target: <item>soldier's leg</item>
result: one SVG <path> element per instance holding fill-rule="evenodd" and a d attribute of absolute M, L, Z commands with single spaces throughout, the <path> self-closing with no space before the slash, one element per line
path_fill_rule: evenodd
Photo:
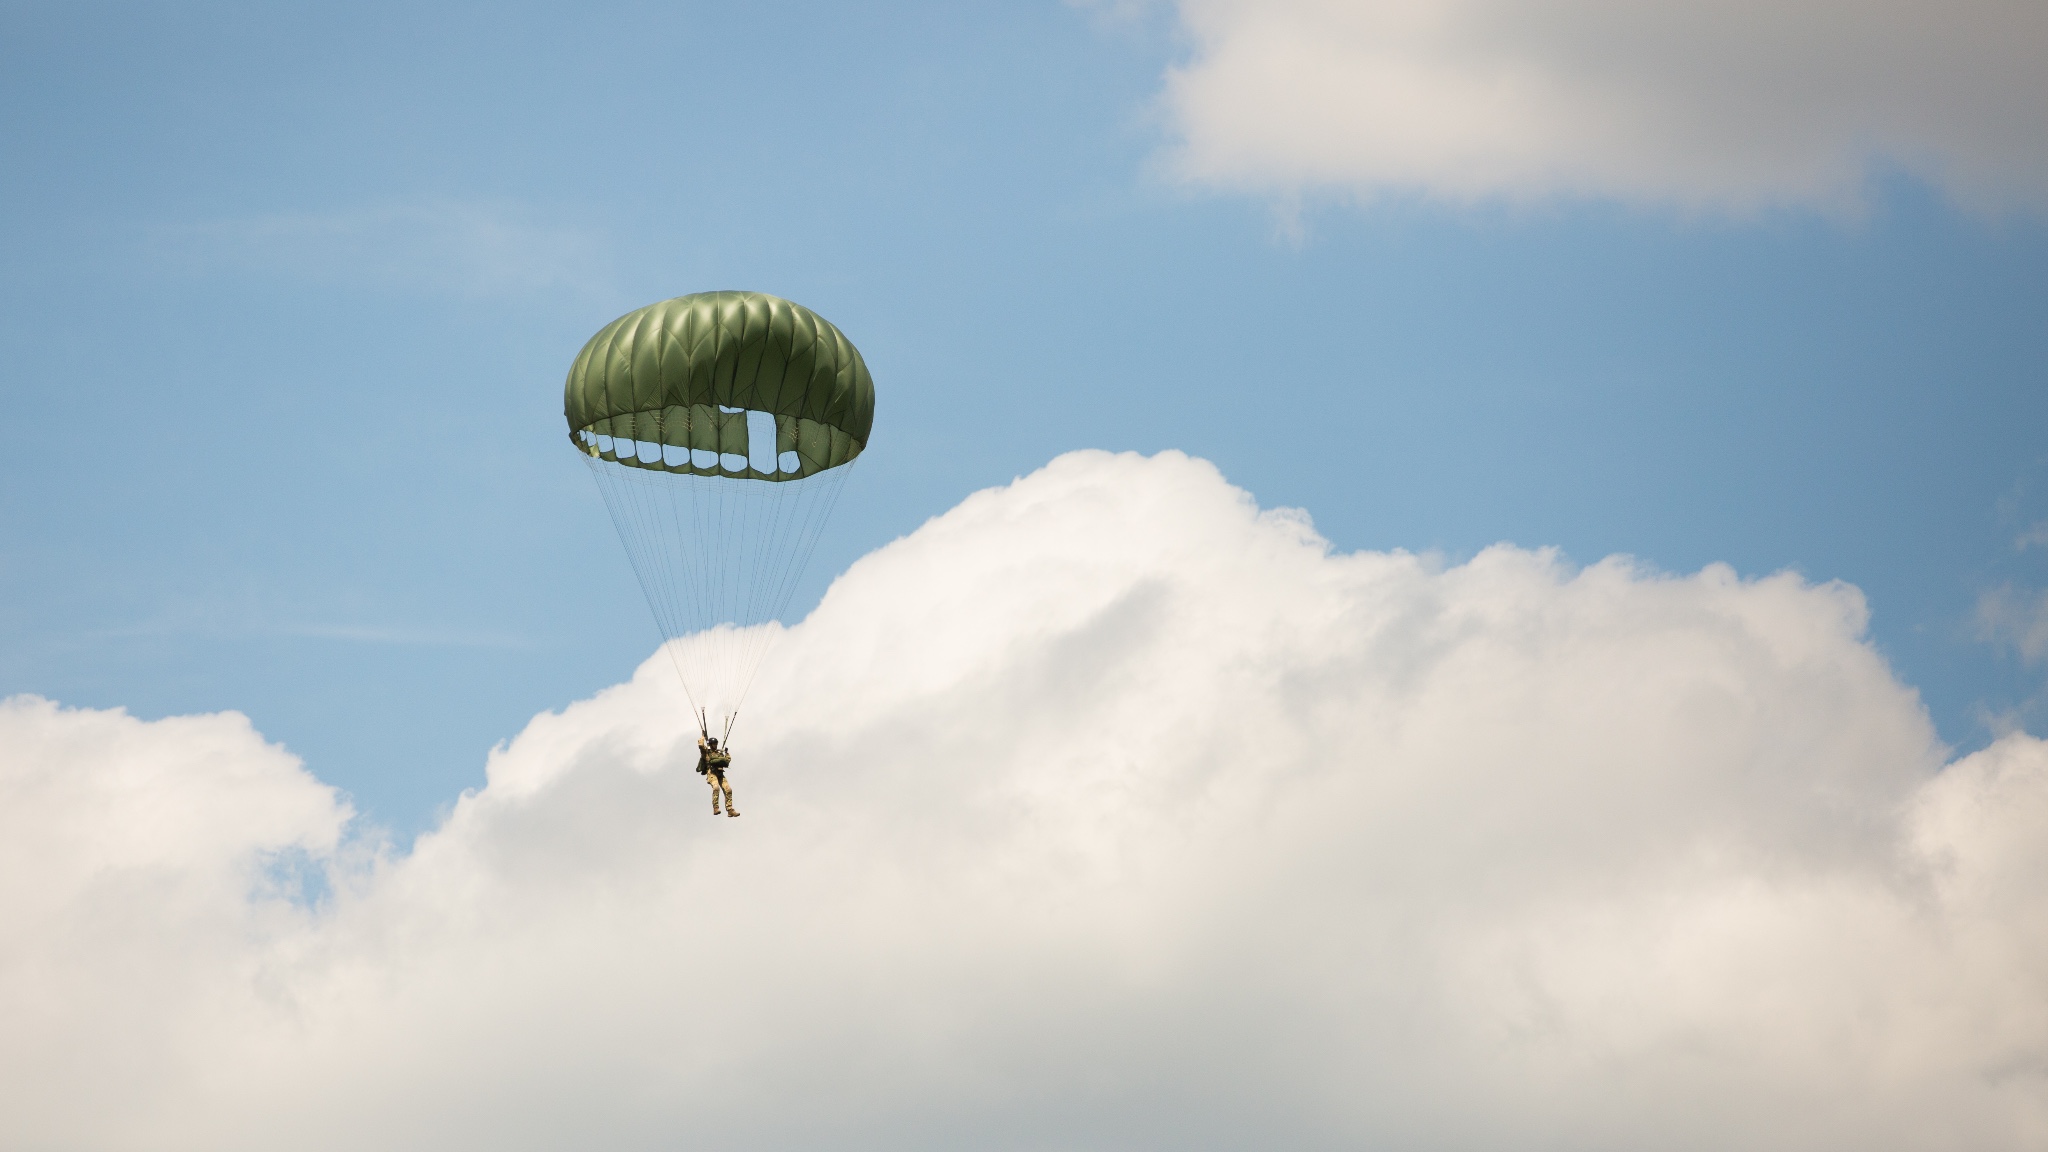
<path fill-rule="evenodd" d="M 739 815 L 733 802 L 731 786 L 727 777 L 721 775 L 720 782 L 724 791 L 726 812 L 729 817 L 735 817 Z"/>
<path fill-rule="evenodd" d="M 705 777 L 710 788 L 714 815 L 721 815 L 720 798 L 720 776 L 715 772 L 706 772 Z"/>

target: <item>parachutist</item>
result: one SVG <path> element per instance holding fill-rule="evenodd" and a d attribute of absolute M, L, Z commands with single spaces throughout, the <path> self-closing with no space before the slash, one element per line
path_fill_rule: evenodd
<path fill-rule="evenodd" d="M 728 751 L 721 749 L 717 738 L 699 736 L 700 757 L 696 770 L 707 779 L 712 791 L 713 812 L 715 816 L 720 814 L 722 792 L 725 814 L 730 817 L 740 816 L 734 805 L 726 771 L 732 760 Z"/>
<path fill-rule="evenodd" d="M 844 333 L 814 312 L 785 299 L 758 292 L 714 291 L 675 297 L 621 315 L 584 343 L 564 381 L 563 412 L 570 438 L 592 474 L 694 713 L 703 752 L 698 768 L 714 789 L 714 802 L 735 817 L 725 776 L 730 732 L 764 656 L 784 629 L 770 626 L 784 611 L 854 462 L 866 449 L 874 420 L 875 387 L 864 359 Z M 725 718 L 719 740 L 711 739 L 706 705 Z"/>

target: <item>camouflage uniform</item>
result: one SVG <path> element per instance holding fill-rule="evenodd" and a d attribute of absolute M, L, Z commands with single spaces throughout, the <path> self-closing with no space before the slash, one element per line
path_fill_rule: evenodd
<path fill-rule="evenodd" d="M 708 746 L 700 739 L 700 758 L 696 771 L 705 776 L 711 788 L 714 815 L 720 814 L 721 793 L 726 814 L 736 818 L 739 814 L 733 803 L 732 792 L 725 770 L 732 758 L 725 750 Z"/>

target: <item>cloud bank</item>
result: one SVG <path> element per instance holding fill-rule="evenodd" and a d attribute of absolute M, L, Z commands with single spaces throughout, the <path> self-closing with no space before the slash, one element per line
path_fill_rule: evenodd
<path fill-rule="evenodd" d="M 667 662 L 530 726 L 490 756 L 487 782 L 407 852 L 349 849 L 346 805 L 235 714 L 142 721 L 17 697 L 0 712 L 0 1145 L 70 1149 L 1241 1148 L 2038 1149 L 2048 1135 L 2048 748 L 2021 733 L 1947 767 L 1922 709 L 1867 643 L 1859 593 L 1786 575 L 1747 581 L 1718 566 L 1685 578 L 1500 546 L 1454 567 L 1404 553 L 1333 554 L 1298 512 L 1264 511 L 1197 459 L 1078 453 L 963 505 L 853 566 L 764 668 L 734 773 L 743 819 L 712 821 Z"/>
<path fill-rule="evenodd" d="M 1191 181 L 1269 194 L 1414 192 L 1463 200 L 1580 196 L 1738 212 L 1779 204 L 1852 205 L 1876 166 L 1913 172 L 1975 210 L 2040 209 L 2048 193 L 2048 6 L 2004 0 L 1964 0 L 1938 5 L 1900 0 L 1462 0 L 1179 0 L 1177 12 L 1193 53 L 1165 79 L 1164 109 L 1179 139 L 1171 165 Z"/>

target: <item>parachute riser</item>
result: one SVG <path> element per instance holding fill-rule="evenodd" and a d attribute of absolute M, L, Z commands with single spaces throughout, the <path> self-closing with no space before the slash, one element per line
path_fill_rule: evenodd
<path fill-rule="evenodd" d="M 731 732 L 736 724 L 737 710 L 726 716 L 719 742 L 720 746 L 729 746 Z M 695 718 L 699 727 L 700 739 L 709 739 L 708 711 L 701 707 L 696 709 Z"/>

